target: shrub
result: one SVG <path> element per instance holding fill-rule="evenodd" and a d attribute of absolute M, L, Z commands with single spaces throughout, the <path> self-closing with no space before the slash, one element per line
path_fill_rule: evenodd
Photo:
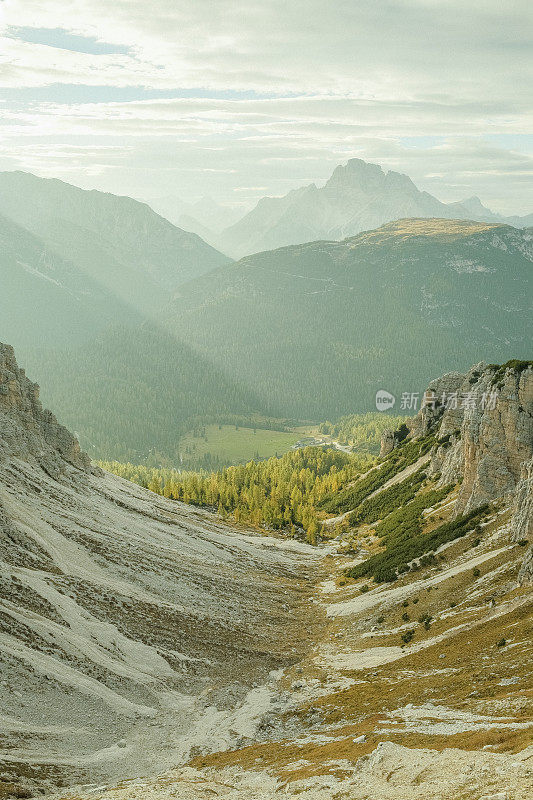
<path fill-rule="evenodd" d="M 529 543 L 530 542 L 526 539 L 522 539 L 517 542 L 517 543 L 519 546 L 524 547 L 528 545 Z"/>
<path fill-rule="evenodd" d="M 408 630 L 402 634 L 401 639 L 403 643 L 407 644 L 413 640 L 415 634 L 414 630 Z"/>
<path fill-rule="evenodd" d="M 406 611 L 402 616 L 402 620 L 407 622 L 408 621 L 410 620 L 410 617 L 408 613 Z"/>
<path fill-rule="evenodd" d="M 383 616 L 381 616 L 376 619 L 377 624 L 381 624 L 385 621 L 385 617 Z"/>
<path fill-rule="evenodd" d="M 366 584 L 360 587 L 360 591 L 361 593 L 365 593 L 369 591 L 369 586 Z"/>
<path fill-rule="evenodd" d="M 416 522 L 416 514 L 421 513 L 423 503 L 419 504 L 416 513 L 408 508 L 421 499 L 418 497 L 403 509 L 397 510 L 407 515 L 408 520 L 404 526 L 399 525 L 396 530 L 388 523 L 392 518 L 401 519 L 395 512 L 387 517 L 387 532 L 382 538 L 385 545 L 385 550 L 372 556 L 360 564 L 346 571 L 347 575 L 354 578 L 373 576 L 376 583 L 395 581 L 398 568 L 418 558 L 420 565 L 431 565 L 436 559 L 433 551 L 442 545 L 465 535 L 485 516 L 488 510 L 488 505 L 483 506 L 462 516 L 443 524 L 426 534 L 420 532 L 421 523 Z M 382 528 L 381 524 L 376 531 Z"/>
<path fill-rule="evenodd" d="M 404 442 L 387 456 L 379 467 L 367 473 L 355 481 L 354 485 L 346 487 L 333 495 L 327 497 L 319 503 L 319 508 L 329 513 L 339 513 L 352 510 L 360 506 L 368 495 L 381 487 L 387 481 L 406 467 L 415 462 L 431 448 L 436 441 L 433 433 L 426 436 L 412 441 Z"/>
<path fill-rule="evenodd" d="M 413 499 L 421 487 L 426 475 L 422 469 L 400 482 L 381 492 L 376 496 L 364 501 L 349 517 L 350 524 L 355 525 L 363 523 L 371 523 L 384 518 L 393 511 Z"/>
<path fill-rule="evenodd" d="M 506 639 L 503 637 L 498 641 L 496 646 L 499 648 L 505 647 L 507 643 Z"/>
<path fill-rule="evenodd" d="M 481 572 L 479 568 L 474 568 L 472 572 L 474 578 L 478 578 L 481 574 Z"/>
<path fill-rule="evenodd" d="M 431 566 L 436 562 L 436 558 L 434 552 L 431 551 L 425 555 L 420 558 L 420 562 L 419 562 L 421 567 Z"/>
<path fill-rule="evenodd" d="M 502 388 L 504 386 L 502 379 L 508 369 L 518 373 L 518 374 L 527 369 L 533 367 L 533 361 L 513 359 L 499 366 L 497 365 L 490 365 L 491 368 L 496 368 L 496 371 L 491 380 L 491 385 L 498 384 L 498 388 Z"/>

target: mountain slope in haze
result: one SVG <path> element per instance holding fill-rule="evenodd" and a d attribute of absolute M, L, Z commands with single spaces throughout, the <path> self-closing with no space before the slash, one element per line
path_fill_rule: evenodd
<path fill-rule="evenodd" d="M 197 234 L 202 238 L 217 247 L 216 241 L 223 230 L 238 221 L 244 213 L 242 207 L 232 207 L 218 203 L 213 198 L 205 196 L 192 203 L 187 203 L 176 197 L 171 196 L 152 199 L 146 202 L 157 213 L 164 217 L 174 224 L 183 229 Z"/>
<path fill-rule="evenodd" d="M 376 390 L 385 389 L 400 397 L 403 392 L 421 392 L 435 372 L 444 371 L 452 356 L 459 369 L 482 358 L 489 362 L 502 362 L 513 356 L 527 358 L 531 348 L 532 247 L 530 234 L 507 226 L 449 220 L 404 220 L 341 242 L 315 242 L 257 254 L 223 268 L 182 288 L 168 312 L 168 324 L 185 340 L 269 403 L 279 402 L 281 415 L 303 419 L 334 418 L 345 412 L 373 410 Z"/>
<path fill-rule="evenodd" d="M 324 186 L 320 188 L 313 184 L 294 190 L 279 198 L 266 197 L 260 200 L 255 208 L 236 223 L 225 230 L 219 240 L 230 254 L 241 256 L 294 244 L 323 239 L 341 239 L 398 219 L 424 217 L 471 219 L 481 221 L 506 221 L 484 208 L 477 198 L 471 198 L 463 203 L 444 204 L 426 192 L 419 190 L 407 175 L 391 171 L 385 172 L 379 165 L 366 162 L 360 159 L 351 159 L 344 165 L 339 165 Z M 513 226 L 518 218 L 509 221 Z M 529 224 L 524 217 L 523 226 Z"/>
<path fill-rule="evenodd" d="M 265 404 L 251 392 L 241 387 L 208 359 L 177 338 L 149 323 L 138 326 L 120 325 L 110 327 L 89 342 L 70 349 L 28 355 L 28 366 L 41 385 L 43 398 L 47 404 L 54 407 L 64 422 L 75 431 L 83 446 L 94 458 L 107 458 L 132 461 L 164 462 L 180 466 L 180 438 L 194 426 L 197 420 L 212 421 L 237 416 L 251 418 L 264 410 Z"/>
<path fill-rule="evenodd" d="M 144 460 L 151 454 L 153 458 L 180 463 L 179 440 L 199 419 L 213 421 L 222 417 L 230 419 L 237 415 L 247 418 L 264 413 L 265 404 L 176 337 L 164 331 L 70 261 L 64 260 L 41 239 L 5 217 L 0 216 L 0 335 L 13 341 L 28 367 L 39 381 L 45 398 L 77 433 L 93 457 Z"/>
<path fill-rule="evenodd" d="M 0 272 L 1 280 L 0 303 L 0 326 L 2 335 L 7 336 L 18 346 L 30 349 L 66 343 L 72 344 L 86 339 L 112 322 L 131 321 L 136 315 L 100 283 L 79 269 L 77 265 L 61 257 L 38 237 L 5 217 L 0 216 Z"/>
<path fill-rule="evenodd" d="M 319 554 L 296 542 L 278 550 L 274 540 L 244 529 L 237 532 L 211 514 L 157 496 L 94 467 L 71 434 L 39 402 L 38 389 L 17 365 L 12 348 L 0 343 L 0 764 L 0 797 L 30 797 L 56 783 L 122 778 L 147 774 L 184 762 L 190 753 L 231 748 L 253 736 L 270 702 L 269 673 L 294 662 L 304 651 L 317 613 L 306 608 L 311 567 Z"/>
<path fill-rule="evenodd" d="M 177 229 L 146 206 L 128 198 L 81 190 L 59 181 L 42 179 L 26 173 L 0 173 L 0 208 L 11 216 L 0 215 L 0 336 L 11 341 L 40 382 L 45 395 L 77 431 L 94 456 L 142 459 L 152 450 L 165 459 L 178 457 L 178 443 L 185 426 L 198 416 L 251 413 L 262 406 L 184 343 L 158 330 L 150 318 L 157 317 L 170 292 L 183 282 L 230 261 L 194 235 Z"/>
<path fill-rule="evenodd" d="M 469 219 L 477 221 L 494 222 L 504 223 L 513 227 L 522 228 L 528 228 L 533 226 L 533 214 L 505 216 L 494 212 L 482 204 L 480 198 L 476 196 L 472 196 L 459 202 L 446 204 L 449 210 L 455 211 L 454 217 Z"/>
<path fill-rule="evenodd" d="M 143 312 L 156 312 L 168 294 L 183 283 L 228 262 L 228 258 L 194 234 L 177 228 L 146 205 L 132 199 L 94 190 L 87 191 L 55 179 L 43 179 L 27 172 L 0 172 L 0 212 L 42 239 L 46 246 L 59 256 L 71 262 L 84 274 L 116 294 L 118 298 Z"/>

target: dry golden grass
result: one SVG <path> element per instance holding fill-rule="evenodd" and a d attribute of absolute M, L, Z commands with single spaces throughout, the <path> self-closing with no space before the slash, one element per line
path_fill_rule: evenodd
<path fill-rule="evenodd" d="M 388 740 L 412 748 L 480 750 L 488 745 L 493 752 L 518 752 L 532 743 L 531 728 L 512 728 L 512 724 L 533 722 L 533 687 L 533 635 L 533 594 L 525 588 L 516 588 L 516 575 L 522 551 L 514 547 L 490 558 L 490 552 L 509 543 L 505 534 L 489 544 L 508 517 L 503 514 L 483 529 L 481 545 L 473 549 L 474 534 L 456 541 L 447 548 L 443 568 L 486 552 L 489 557 L 481 566 L 481 575 L 477 582 L 469 568 L 428 590 L 417 585 L 418 580 L 437 573 L 433 570 L 406 574 L 398 584 L 413 586 L 407 602 L 395 602 L 384 612 L 378 607 L 350 618 L 331 618 L 323 628 L 323 643 L 335 646 L 335 634 L 343 633 L 342 646 L 355 649 L 401 644 L 399 634 L 362 638 L 362 633 L 369 628 L 368 616 L 385 615 L 384 629 L 405 625 L 402 614 L 410 613 L 416 643 L 444 634 L 449 637 L 415 652 L 408 652 L 400 659 L 370 670 L 342 672 L 356 681 L 351 687 L 306 701 L 290 716 L 293 725 L 296 719 L 310 741 L 303 743 L 289 740 L 257 744 L 233 752 L 219 753 L 195 759 L 191 765 L 198 767 L 238 766 L 250 769 L 268 769 L 285 782 L 338 771 L 330 762 L 346 759 L 351 762 L 372 751 L 380 741 Z M 471 730 L 444 735 L 407 729 L 399 716 L 393 727 L 389 713 L 409 705 L 429 704 L 491 717 L 491 727 L 478 723 Z M 305 679 L 328 678 L 327 671 L 309 659 L 299 666 Z M 355 585 L 351 581 L 334 595 L 336 601 L 354 596 Z M 428 631 L 417 619 L 425 613 L 434 618 Z M 340 569 L 344 559 L 328 559 L 329 568 Z M 286 689 L 298 674 L 289 672 L 284 683 Z M 320 723 L 309 726 L 309 714 L 314 713 Z M 516 678 L 519 682 L 500 686 L 500 680 Z M 429 519 L 427 529 L 443 520 Z M 367 737 L 363 743 L 352 741 L 363 734 Z M 313 743 L 312 733 L 320 733 L 321 739 Z M 466 625 L 471 627 L 454 632 L 454 628 Z M 330 735 L 332 741 L 324 742 L 322 737 Z M 507 646 L 496 646 L 504 638 Z M 449 517 L 449 510 L 444 510 L 442 516 Z"/>
<path fill-rule="evenodd" d="M 401 219 L 387 224 L 374 231 L 363 233 L 353 238 L 356 243 L 373 244 L 384 242 L 389 239 L 407 239 L 415 237 L 425 237 L 437 239 L 444 241 L 451 241 L 495 228 L 500 227 L 500 223 L 486 223 L 463 220 L 424 218 L 417 219 Z"/>

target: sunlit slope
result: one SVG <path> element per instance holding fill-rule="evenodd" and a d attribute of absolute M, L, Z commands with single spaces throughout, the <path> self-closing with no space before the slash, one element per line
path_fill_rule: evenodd
<path fill-rule="evenodd" d="M 81 271 L 73 261 L 59 255 L 39 238 L 6 217 L 0 216 L 0 334 L 20 346 L 43 347 L 67 343 L 71 345 L 87 339 L 98 329 L 107 325 L 111 320 L 127 322 L 135 319 L 135 314 L 100 283 Z"/>
<path fill-rule="evenodd" d="M 0 343 L 0 616 L 1 796 L 44 787 L 57 780 L 90 780 L 144 774 L 182 762 L 189 753 L 231 747 L 253 736 L 262 715 L 270 705 L 269 673 L 294 662 L 307 647 L 308 631 L 321 620 L 307 611 L 310 570 L 318 555 L 307 546 L 294 543 L 276 549 L 274 541 L 242 528 L 236 531 L 207 512 L 171 502 L 91 466 L 72 435 L 40 406 L 37 388 L 18 367 L 12 349 Z"/>
<path fill-rule="evenodd" d="M 197 277 L 230 260 L 194 234 L 182 230 L 161 217 L 146 205 L 132 199 L 98 191 L 87 191 L 55 179 L 43 179 L 28 172 L 0 172 L 0 212 L 42 239 L 44 243 L 58 255 L 72 262 L 81 273 L 95 281 L 138 310 L 154 313 L 164 301 L 168 292 L 188 280 Z"/>
<path fill-rule="evenodd" d="M 422 391 L 432 377 L 447 370 L 451 362 L 460 370 L 481 359 L 498 363 L 512 357 L 527 357 L 530 348 L 531 246 L 528 233 L 504 226 L 448 220 L 404 220 L 341 242 L 315 242 L 261 253 L 242 259 L 182 288 L 167 314 L 168 324 L 231 375 L 236 375 L 268 401 L 281 401 L 281 413 L 302 418 L 322 419 L 355 410 L 373 410 L 375 390 L 383 387 L 398 396 L 403 392 Z"/>

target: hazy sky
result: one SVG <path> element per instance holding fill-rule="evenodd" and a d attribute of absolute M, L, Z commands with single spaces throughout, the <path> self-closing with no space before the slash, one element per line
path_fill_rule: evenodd
<path fill-rule="evenodd" d="M 0 0 L 1 51 L 0 60 L 0 169 L 23 169 L 82 185 L 147 198 L 176 195 L 192 201 L 205 193 L 228 203 L 248 203 L 265 194 L 281 194 L 304 183 L 325 181 L 335 165 L 354 155 L 409 174 L 419 186 L 448 201 L 475 194 L 495 210 L 507 213 L 533 213 L 532 41 L 533 2 L 525 0 L 188 0 Z"/>

